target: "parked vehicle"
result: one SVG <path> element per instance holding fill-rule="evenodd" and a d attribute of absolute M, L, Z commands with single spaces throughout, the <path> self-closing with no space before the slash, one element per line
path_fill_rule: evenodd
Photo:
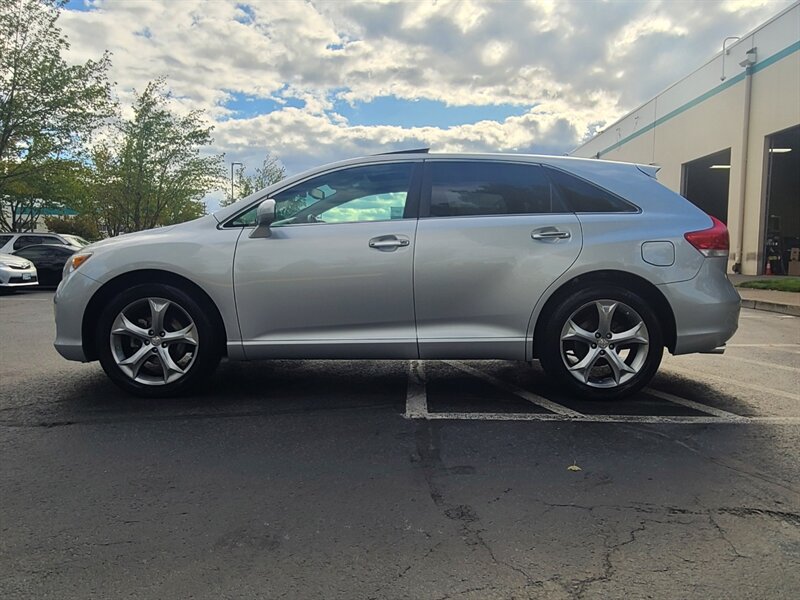
<path fill-rule="evenodd" d="M 567 388 L 588 398 L 607 399 L 628 395 L 645 385 L 658 369 L 665 346 L 671 353 L 719 352 L 737 328 L 740 298 L 726 277 L 728 234 L 724 225 L 656 181 L 654 167 L 593 160 L 531 155 L 429 155 L 421 151 L 361 158 L 330 165 L 287 179 L 196 221 L 101 241 L 72 256 L 56 295 L 57 350 L 69 360 L 99 360 L 109 376 L 125 390 L 145 396 L 163 396 L 185 390 L 212 372 L 222 354 L 233 360 L 280 358 L 395 359 L 539 359 L 548 373 Z"/>
<path fill-rule="evenodd" d="M 2 253 L 0 253 L 0 289 L 4 290 L 23 287 L 30 287 L 38 285 L 38 275 L 35 266 L 28 260 L 24 258 Z"/>
<path fill-rule="evenodd" d="M 0 253 L 11 253 L 32 245 L 42 244 L 63 245 L 82 247 L 89 245 L 89 242 L 82 237 L 70 234 L 24 232 L 20 233 L 16 232 L 7 232 L 5 233 L 0 233 Z"/>
<path fill-rule="evenodd" d="M 74 253 L 81 250 L 80 246 L 68 245 L 39 244 L 27 246 L 15 252 L 14 255 L 25 258 L 33 263 L 38 272 L 40 286 L 57 286 L 61 280 L 65 264 Z"/>

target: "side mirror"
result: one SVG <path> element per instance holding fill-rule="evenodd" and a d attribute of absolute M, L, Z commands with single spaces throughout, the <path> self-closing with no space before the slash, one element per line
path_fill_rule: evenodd
<path fill-rule="evenodd" d="M 251 238 L 263 238 L 271 236 L 270 225 L 275 221 L 276 213 L 276 203 L 274 199 L 266 199 L 259 204 L 256 211 L 256 228 L 250 235 Z"/>

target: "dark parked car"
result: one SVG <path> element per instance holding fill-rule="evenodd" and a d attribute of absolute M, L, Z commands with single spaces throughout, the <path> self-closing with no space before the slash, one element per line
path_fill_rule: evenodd
<path fill-rule="evenodd" d="M 28 259 L 37 269 L 40 286 L 56 286 L 60 283 L 65 263 L 74 253 L 81 249 L 81 246 L 45 244 L 29 245 L 13 254 Z"/>

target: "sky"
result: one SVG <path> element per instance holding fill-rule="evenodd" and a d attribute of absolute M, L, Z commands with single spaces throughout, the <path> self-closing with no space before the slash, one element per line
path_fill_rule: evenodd
<path fill-rule="evenodd" d="M 413 2 L 394 0 L 359 1 L 115 0 L 69 0 L 58 22 L 72 45 L 66 59 L 77 62 L 98 57 L 105 50 L 112 51 L 112 77 L 123 107 L 151 80 L 164 76 L 174 95 L 175 110 L 203 109 L 214 125 L 212 153 L 224 153 L 226 163 L 242 162 L 250 173 L 268 153 L 280 158 L 290 175 L 338 159 L 401 149 L 428 147 L 434 152 L 485 151 L 564 154 L 719 53 L 724 37 L 746 33 L 791 4 L 791 0 L 649 0 L 623 1 L 523 0 L 503 2 L 452 0 Z M 212 210 L 222 193 L 218 192 L 205 199 Z"/>

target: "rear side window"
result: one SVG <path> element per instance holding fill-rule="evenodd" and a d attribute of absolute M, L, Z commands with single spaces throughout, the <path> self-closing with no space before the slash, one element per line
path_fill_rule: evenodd
<path fill-rule="evenodd" d="M 56 237 L 51 236 L 27 235 L 23 235 L 18 237 L 14 244 L 14 249 L 18 250 L 27 246 L 37 244 L 55 244 L 62 245 L 65 243 Z"/>
<path fill-rule="evenodd" d="M 556 169 L 546 169 L 570 211 L 581 213 L 592 212 L 596 213 L 619 212 L 638 212 L 637 207 L 606 190 L 577 177 Z"/>
<path fill-rule="evenodd" d="M 478 161 L 438 162 L 432 161 L 428 164 L 430 184 L 430 216 L 436 217 L 527 214 L 566 212 L 560 200 L 553 192 L 550 183 L 541 166 L 533 165 Z"/>
<path fill-rule="evenodd" d="M 12 236 L 8 235 L 0 235 L 0 247 L 4 246 L 8 241 L 12 239 Z"/>
<path fill-rule="evenodd" d="M 40 246 L 32 247 L 34 246 L 28 246 L 18 251 L 17 254 L 19 256 L 30 259 L 37 259 L 46 256 L 46 250 Z"/>

